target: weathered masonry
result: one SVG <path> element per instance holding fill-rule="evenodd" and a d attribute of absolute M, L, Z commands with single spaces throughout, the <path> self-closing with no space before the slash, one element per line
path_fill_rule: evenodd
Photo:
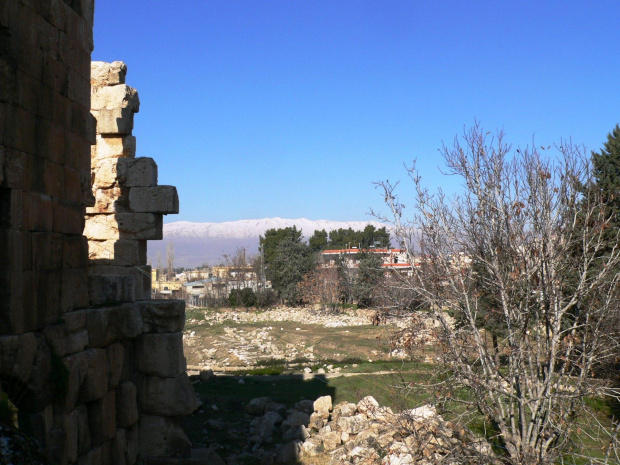
<path fill-rule="evenodd" d="M 150 301 L 150 270 L 146 263 L 146 240 L 162 238 L 162 214 L 178 213 L 178 199 L 174 186 L 157 186 L 157 166 L 151 158 L 136 158 L 136 141 L 132 135 L 133 117 L 140 107 L 137 92 L 125 84 L 126 66 L 120 62 L 91 64 L 94 0 L 12 0 L 0 2 L 0 386 L 18 408 L 20 428 L 39 440 L 49 460 L 59 464 L 135 464 L 139 457 L 185 456 L 191 446 L 176 420 L 196 409 L 197 401 L 186 374 L 181 340 L 185 309 L 182 301 Z"/>

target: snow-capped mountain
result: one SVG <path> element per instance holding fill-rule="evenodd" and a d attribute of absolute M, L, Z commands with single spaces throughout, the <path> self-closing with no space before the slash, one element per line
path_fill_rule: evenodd
<path fill-rule="evenodd" d="M 346 229 L 363 230 L 369 223 L 378 228 L 386 226 L 378 221 L 349 221 L 309 220 L 304 218 L 296 219 L 284 219 L 276 217 L 272 218 L 245 220 L 217 223 L 196 223 L 184 221 L 173 222 L 164 225 L 164 237 L 171 239 L 178 237 L 189 237 L 204 238 L 208 237 L 227 238 L 242 238 L 257 237 L 264 234 L 268 229 L 278 229 L 295 226 L 302 231 L 303 237 L 310 237 L 315 230 L 325 230 L 329 232 L 333 230 L 342 228 Z"/>
<path fill-rule="evenodd" d="M 174 245 L 175 253 L 175 266 L 195 267 L 207 263 L 212 265 L 221 261 L 224 254 L 233 254 L 239 247 L 244 247 L 249 255 L 258 253 L 259 237 L 268 230 L 295 226 L 302 231 L 302 235 L 306 238 L 310 237 L 316 230 L 325 230 L 329 232 L 338 228 L 361 230 L 370 224 L 378 228 L 387 226 L 377 221 L 339 221 L 299 219 L 285 219 L 277 218 L 256 219 L 217 223 L 198 223 L 183 221 L 168 223 L 163 226 L 163 241 L 149 241 L 148 247 L 149 257 L 152 266 L 157 266 L 158 261 L 166 263 L 166 250 L 169 242 Z"/>

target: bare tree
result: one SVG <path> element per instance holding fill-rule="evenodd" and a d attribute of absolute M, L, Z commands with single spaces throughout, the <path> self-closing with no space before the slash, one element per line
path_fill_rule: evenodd
<path fill-rule="evenodd" d="M 310 303 L 323 305 L 324 309 L 333 311 L 337 307 L 341 293 L 339 285 L 338 273 L 335 268 L 327 268 L 317 267 L 304 275 L 303 279 L 298 285 L 301 300 Z"/>
<path fill-rule="evenodd" d="M 444 367 L 442 384 L 434 387 L 444 401 L 461 403 L 460 413 L 471 411 L 490 428 L 486 435 L 503 461 L 515 464 L 554 463 L 580 451 L 573 441 L 595 430 L 584 431 L 595 417 L 586 422 L 579 418 L 588 413 L 587 397 L 607 396 L 618 399 L 619 391 L 604 380 L 592 378 L 597 367 L 619 354 L 619 335 L 608 327 L 618 314 L 617 293 L 620 259 L 617 241 L 603 256 L 600 252 L 607 243 L 604 233 L 609 222 L 599 196 L 582 196 L 582 187 L 591 183 L 590 165 L 583 151 L 566 142 L 556 147 L 559 153 L 544 158 L 536 147 L 512 150 L 500 132 L 494 138 L 476 125 L 450 148 L 444 146 L 441 151 L 447 165 L 447 174 L 463 180 L 462 192 L 449 199 L 441 190 L 433 195 L 424 188 L 414 166 L 408 170 L 415 187 L 411 220 L 404 217 L 405 205 L 397 198 L 396 185 L 387 181 L 378 183 L 391 215 L 374 215 L 392 223 L 402 247 L 407 248 L 411 264 L 417 256 L 424 264 L 398 283 L 399 288 L 414 291 L 438 321 L 436 336 L 439 343 L 438 358 Z M 495 343 L 489 343 L 488 332 L 494 333 Z M 600 457 L 601 464 L 612 459 Z"/>

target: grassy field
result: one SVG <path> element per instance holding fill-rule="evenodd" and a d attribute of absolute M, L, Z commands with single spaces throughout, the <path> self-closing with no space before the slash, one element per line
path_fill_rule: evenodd
<path fill-rule="evenodd" d="M 188 321 L 185 333 L 193 333 L 193 339 L 199 340 L 200 344 L 192 344 L 191 340 L 186 343 L 185 351 L 188 365 L 210 364 L 209 357 L 220 365 L 233 366 L 244 366 L 248 363 L 231 354 L 229 350 L 231 346 L 241 346 L 244 338 L 250 341 L 259 332 L 263 331 L 268 334 L 266 341 L 273 347 L 272 353 L 263 353 L 248 346 L 248 351 L 256 350 L 257 365 L 269 364 L 270 358 L 283 360 L 293 353 L 293 359 L 303 362 L 317 362 L 325 361 L 336 362 L 352 359 L 362 361 L 390 360 L 390 339 L 396 328 L 392 326 L 374 326 L 370 325 L 338 327 L 327 327 L 316 324 L 307 324 L 291 321 L 283 321 L 237 322 L 228 320 L 220 324 L 212 324 L 204 320 L 205 310 L 188 310 Z M 214 352 L 205 356 L 204 347 L 214 348 Z"/>
<path fill-rule="evenodd" d="M 403 361 L 390 357 L 390 338 L 396 327 L 366 325 L 342 327 L 331 327 L 287 321 L 266 321 L 242 323 L 228 320 L 220 324 L 211 324 L 204 318 L 205 310 L 190 311 L 186 331 L 194 333 L 192 346 L 186 348 L 189 365 L 197 365 L 203 361 L 204 348 L 219 346 L 211 356 L 220 363 L 227 359 L 229 367 L 245 365 L 242 360 L 235 360 L 228 351 L 226 344 L 237 341 L 250 340 L 260 331 L 268 335 L 268 341 L 278 355 L 258 357 L 255 364 L 236 372 L 234 376 L 217 376 L 206 381 L 195 381 L 195 389 L 203 404 L 197 413 L 183 420 L 183 425 L 191 440 L 197 445 L 219 444 L 221 456 L 242 451 L 247 445 L 247 434 L 250 418 L 244 412 L 244 406 L 250 399 L 266 396 L 290 408 L 296 402 L 303 399 L 313 400 L 324 395 L 332 396 L 334 404 L 343 401 L 356 402 L 368 395 L 375 397 L 381 405 L 390 407 L 395 411 L 419 406 L 435 400 L 436 388 L 425 388 L 437 374 L 437 367 L 423 361 L 434 356 L 434 351 L 430 347 L 413 354 L 413 360 Z M 565 463 L 585 464 L 592 463 L 591 458 L 603 458 L 605 443 L 598 438 L 598 421 L 609 428 L 612 416 L 618 416 L 618 407 L 598 399 L 586 399 L 596 419 L 596 423 L 585 418 L 579 420 L 573 436 L 573 452 L 578 451 L 583 457 L 567 457 Z M 322 367 L 326 372 L 328 364 L 341 370 L 339 378 L 333 373 L 304 380 L 303 369 L 309 367 L 315 373 Z M 467 412 L 472 429 L 481 434 L 491 429 L 475 411 Z M 442 412 L 445 419 L 452 420 L 465 413 L 457 404 Z M 209 421 L 221 421 L 225 426 L 221 428 L 204 428 Z M 298 355 L 294 360 L 285 360 L 283 356 L 293 350 Z M 241 463 L 258 463 L 248 456 Z M 311 348 L 312 359 L 301 356 Z"/>

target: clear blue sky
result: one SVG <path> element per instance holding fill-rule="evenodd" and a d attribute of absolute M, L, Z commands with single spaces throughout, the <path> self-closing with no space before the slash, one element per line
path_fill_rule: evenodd
<path fill-rule="evenodd" d="M 450 1 L 188 0 L 179 2 L 156 0 L 101 0 L 96 2 L 94 60 L 127 62 L 127 83 L 139 91 L 141 108 L 134 121 L 139 156 L 153 157 L 159 165 L 160 184 L 177 185 L 182 211 L 165 219 L 215 222 L 268 217 L 350 220 L 365 220 L 370 207 L 381 208 L 381 199 L 371 182 L 406 178 L 402 163 L 415 159 L 428 186 L 450 188 L 455 179 L 440 177 L 437 169 L 443 165 L 437 150 L 477 119 L 488 130 L 503 129 L 512 143 L 523 146 L 534 140 L 545 147 L 566 137 L 597 151 L 620 118 L 620 1 Z"/>

